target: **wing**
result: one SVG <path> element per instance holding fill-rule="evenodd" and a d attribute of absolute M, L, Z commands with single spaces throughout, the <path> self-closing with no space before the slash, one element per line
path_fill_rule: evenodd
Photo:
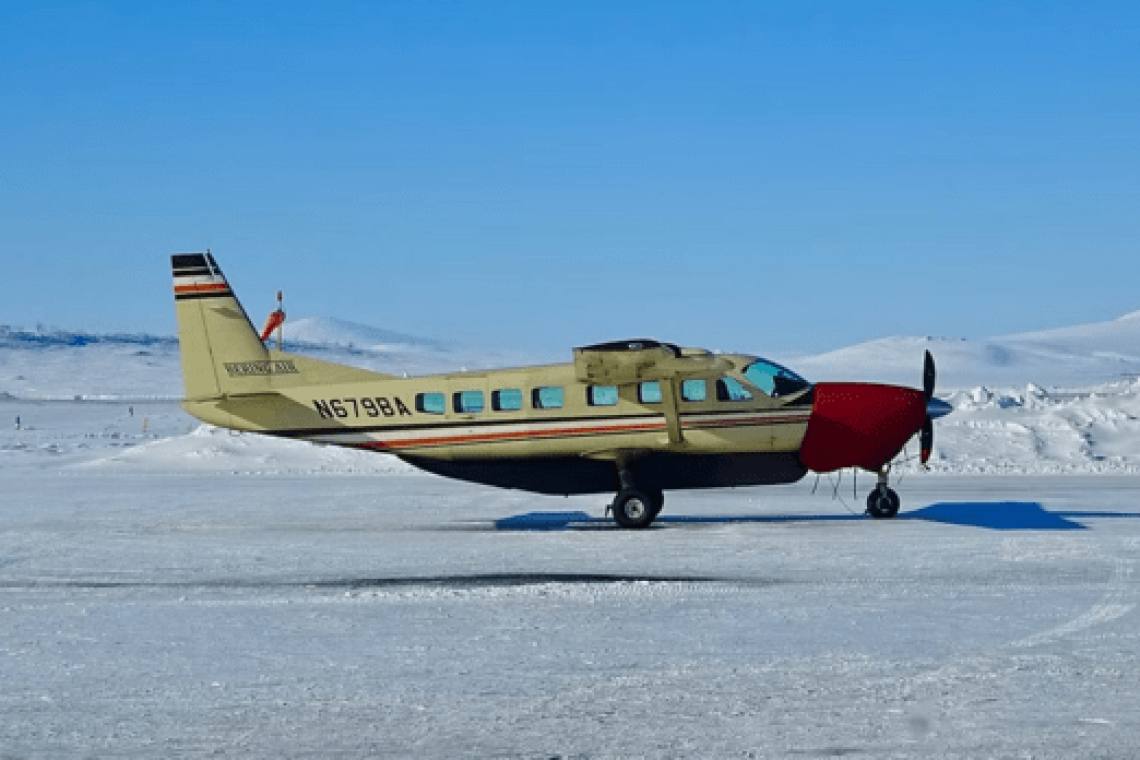
<path fill-rule="evenodd" d="M 704 349 L 682 349 L 675 345 L 651 340 L 630 340 L 574 348 L 574 362 L 576 377 L 580 382 L 614 385 L 626 385 L 641 382 L 719 376 L 733 368 L 731 362 Z"/>

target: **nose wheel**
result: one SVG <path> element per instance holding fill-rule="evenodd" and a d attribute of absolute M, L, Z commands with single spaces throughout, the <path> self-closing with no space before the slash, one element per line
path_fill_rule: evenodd
<path fill-rule="evenodd" d="M 876 519 L 890 519 L 896 516 L 900 508 L 900 500 L 898 494 L 887 486 L 881 486 L 871 491 L 867 499 L 867 514 Z"/>
<path fill-rule="evenodd" d="M 880 472 L 877 486 L 868 494 L 867 503 L 867 514 L 876 519 L 892 519 L 898 514 L 900 507 L 900 499 L 897 493 L 889 487 L 887 470 Z"/>
<path fill-rule="evenodd" d="M 898 495 L 887 485 L 890 467 L 883 467 L 879 473 L 879 483 L 866 497 L 866 513 L 879 520 L 888 520 L 898 514 Z"/>

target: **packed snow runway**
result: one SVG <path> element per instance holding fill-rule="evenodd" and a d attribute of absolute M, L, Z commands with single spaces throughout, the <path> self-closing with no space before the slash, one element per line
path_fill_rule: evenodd
<path fill-rule="evenodd" d="M 268 755 L 523 756 L 1127 756 L 1140 740 L 1136 562 L 1140 552 L 1140 477 L 966 477 L 912 475 L 902 481 L 903 515 L 889 523 L 850 514 L 825 485 L 672 493 L 659 526 L 644 532 L 619 531 L 602 519 L 604 497 L 550 498 L 482 488 L 420 475 L 291 475 L 173 474 L 107 466 L 5 467 L 0 572 L 4 640 L 0 648 L 0 745 L 4 755 L 162 756 L 226 752 Z M 838 492 L 853 508 L 849 482 Z"/>

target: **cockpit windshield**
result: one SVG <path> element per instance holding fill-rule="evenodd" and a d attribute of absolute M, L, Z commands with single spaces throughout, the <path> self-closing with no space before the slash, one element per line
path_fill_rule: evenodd
<path fill-rule="evenodd" d="M 749 382 L 773 398 L 789 395 L 810 387 L 810 383 L 791 371 L 779 365 L 764 359 L 759 359 L 743 369 L 743 374 Z"/>

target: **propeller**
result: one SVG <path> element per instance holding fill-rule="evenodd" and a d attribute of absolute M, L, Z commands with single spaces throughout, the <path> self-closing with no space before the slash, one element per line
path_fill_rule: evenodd
<path fill-rule="evenodd" d="M 924 359 L 923 380 L 923 389 L 927 413 L 920 431 L 920 462 L 925 465 L 929 460 L 932 453 L 934 436 L 933 420 L 950 412 L 953 407 L 949 404 L 933 397 L 936 379 L 936 370 L 934 360 L 929 350 L 926 350 Z"/>

